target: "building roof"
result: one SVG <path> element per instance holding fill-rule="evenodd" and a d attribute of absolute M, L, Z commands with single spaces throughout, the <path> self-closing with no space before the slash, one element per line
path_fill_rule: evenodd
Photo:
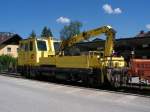
<path fill-rule="evenodd" d="M 120 46 L 127 46 L 133 48 L 131 47 L 136 47 L 141 46 L 147 44 L 145 45 L 150 45 L 150 31 L 145 33 L 144 33 L 140 35 L 136 35 L 135 37 L 125 38 L 115 39 L 115 47 L 119 47 L 120 49 Z M 96 39 L 96 41 L 85 42 L 77 43 L 76 42 L 76 46 L 78 46 L 80 48 L 87 50 L 91 49 L 95 49 L 99 47 L 104 47 L 105 41 L 106 40 Z"/>
<path fill-rule="evenodd" d="M 140 32 L 136 37 L 150 37 L 150 31 L 147 32 L 141 31 Z"/>
<path fill-rule="evenodd" d="M 98 41 L 102 41 L 104 39 L 97 38 L 91 41 L 95 42 Z"/>
<path fill-rule="evenodd" d="M 17 34 L 9 32 L 0 32 L 0 45 L 3 44 L 10 42 L 12 42 L 14 44 L 19 44 L 19 40 L 23 39 Z"/>

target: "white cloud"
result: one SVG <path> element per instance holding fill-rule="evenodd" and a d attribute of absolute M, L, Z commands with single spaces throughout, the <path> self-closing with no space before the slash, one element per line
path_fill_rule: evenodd
<path fill-rule="evenodd" d="M 113 9 L 111 5 L 107 4 L 104 4 L 102 7 L 104 11 L 108 14 L 121 14 L 122 12 L 123 11 L 119 8 L 117 8 Z"/>
<path fill-rule="evenodd" d="M 119 8 L 115 8 L 117 9 L 114 9 L 114 14 L 121 14 L 122 12 L 123 11 Z"/>
<path fill-rule="evenodd" d="M 103 7 L 104 11 L 109 14 L 112 14 L 113 13 L 113 9 L 112 9 L 111 5 L 107 4 L 104 4 Z"/>
<path fill-rule="evenodd" d="M 62 24 L 66 24 L 70 23 L 71 20 L 69 18 L 65 17 L 60 17 L 55 21 Z"/>
<path fill-rule="evenodd" d="M 150 29 L 150 24 L 147 24 L 146 27 L 149 31 Z"/>

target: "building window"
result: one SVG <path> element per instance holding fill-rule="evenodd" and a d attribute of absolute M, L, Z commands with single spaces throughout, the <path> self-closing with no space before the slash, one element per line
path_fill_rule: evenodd
<path fill-rule="evenodd" d="M 148 46 L 148 44 L 143 44 L 142 46 L 143 48 L 147 48 Z"/>
<path fill-rule="evenodd" d="M 147 59 L 147 56 L 142 56 L 143 59 Z"/>
<path fill-rule="evenodd" d="M 19 52 L 19 48 L 17 48 L 17 52 Z"/>
<path fill-rule="evenodd" d="M 11 48 L 9 46 L 7 49 L 7 52 L 11 52 Z"/>

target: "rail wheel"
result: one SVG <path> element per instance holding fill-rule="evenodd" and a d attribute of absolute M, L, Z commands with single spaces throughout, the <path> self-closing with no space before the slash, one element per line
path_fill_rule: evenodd
<path fill-rule="evenodd" d="M 111 86 L 113 86 L 115 88 L 119 88 L 121 85 L 121 74 L 119 72 L 113 71 L 112 71 L 110 75 L 110 82 Z"/>

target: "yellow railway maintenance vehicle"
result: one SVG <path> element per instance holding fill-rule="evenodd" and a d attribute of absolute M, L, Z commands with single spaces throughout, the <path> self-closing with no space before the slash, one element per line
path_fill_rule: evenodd
<path fill-rule="evenodd" d="M 48 75 L 50 78 L 55 79 L 59 79 L 63 80 L 76 82 L 80 82 L 91 85 L 97 86 L 105 84 L 110 84 L 116 87 L 123 83 L 124 75 L 123 70 L 124 72 L 125 62 L 123 57 L 118 57 L 113 55 L 114 47 L 115 35 L 115 31 L 109 26 L 105 26 L 84 32 L 83 32 L 79 34 L 61 42 L 60 50 L 59 55 L 55 53 L 53 38 L 31 38 L 25 39 L 20 41 L 20 47 L 18 57 L 18 70 L 21 74 L 26 76 L 27 77 L 32 77 L 42 75 Z M 76 56 L 72 56 L 64 55 L 63 51 L 66 47 L 70 47 L 76 43 L 96 36 L 100 35 L 105 33 L 106 37 L 104 51 L 89 51 L 88 53 Z"/>

